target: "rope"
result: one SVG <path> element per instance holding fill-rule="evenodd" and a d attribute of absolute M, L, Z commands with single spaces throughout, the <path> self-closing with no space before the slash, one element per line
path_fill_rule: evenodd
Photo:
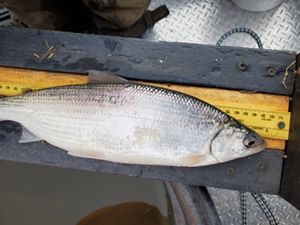
<path fill-rule="evenodd" d="M 242 219 L 242 225 L 247 225 L 247 211 L 246 196 L 246 192 L 240 192 L 240 207 Z"/>
<path fill-rule="evenodd" d="M 258 48 L 262 49 L 263 47 L 262 41 L 261 40 L 257 34 L 252 30 L 248 28 L 242 27 L 236 27 L 238 28 L 234 28 L 222 35 L 220 39 L 218 41 L 216 45 L 219 46 L 221 46 L 222 42 L 228 37 L 235 33 L 246 33 L 253 37 L 256 42 L 258 46 Z"/>
<path fill-rule="evenodd" d="M 262 194 L 258 193 L 251 193 L 253 197 L 256 201 L 259 206 L 264 213 L 270 225 L 279 225 L 279 223 L 271 209 L 271 208 L 267 201 Z"/>

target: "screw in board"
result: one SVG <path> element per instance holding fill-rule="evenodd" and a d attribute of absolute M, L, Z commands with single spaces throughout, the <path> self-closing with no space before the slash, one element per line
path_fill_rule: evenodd
<path fill-rule="evenodd" d="M 272 67 L 269 67 L 267 71 L 270 76 L 274 76 L 276 74 L 276 70 Z"/>
<path fill-rule="evenodd" d="M 285 126 L 285 122 L 281 121 L 280 122 L 279 121 L 277 125 L 279 129 L 283 129 Z"/>
<path fill-rule="evenodd" d="M 248 69 L 248 65 L 245 63 L 241 61 L 241 62 L 238 63 L 238 66 L 239 70 L 244 71 L 246 71 Z"/>

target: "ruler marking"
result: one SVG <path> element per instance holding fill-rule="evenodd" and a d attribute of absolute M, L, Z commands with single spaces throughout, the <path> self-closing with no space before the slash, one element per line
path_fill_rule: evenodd
<path fill-rule="evenodd" d="M 240 122 L 244 124 L 250 128 L 254 130 L 264 137 L 271 138 L 281 139 L 286 140 L 288 139 L 290 122 L 290 112 L 273 112 L 262 110 L 257 110 L 241 108 L 228 107 L 224 106 L 215 106 L 218 108 L 233 117 Z M 279 129 L 279 123 L 283 123 L 283 127 Z"/>

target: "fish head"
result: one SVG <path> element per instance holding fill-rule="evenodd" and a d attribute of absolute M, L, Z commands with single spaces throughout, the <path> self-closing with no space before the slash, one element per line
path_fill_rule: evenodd
<path fill-rule="evenodd" d="M 212 141 L 211 146 L 211 153 L 215 159 L 219 162 L 225 162 L 257 153 L 265 149 L 266 145 L 264 139 L 257 134 L 256 132 L 249 129 L 243 126 L 234 120 L 230 120 L 224 124 L 215 137 Z"/>

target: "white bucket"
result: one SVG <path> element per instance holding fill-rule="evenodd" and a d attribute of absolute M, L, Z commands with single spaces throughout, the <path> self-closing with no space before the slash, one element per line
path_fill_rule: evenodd
<path fill-rule="evenodd" d="M 269 10 L 275 8 L 275 7 L 280 5 L 285 0 L 232 0 L 236 5 L 245 10 L 255 12 L 261 12 Z"/>

